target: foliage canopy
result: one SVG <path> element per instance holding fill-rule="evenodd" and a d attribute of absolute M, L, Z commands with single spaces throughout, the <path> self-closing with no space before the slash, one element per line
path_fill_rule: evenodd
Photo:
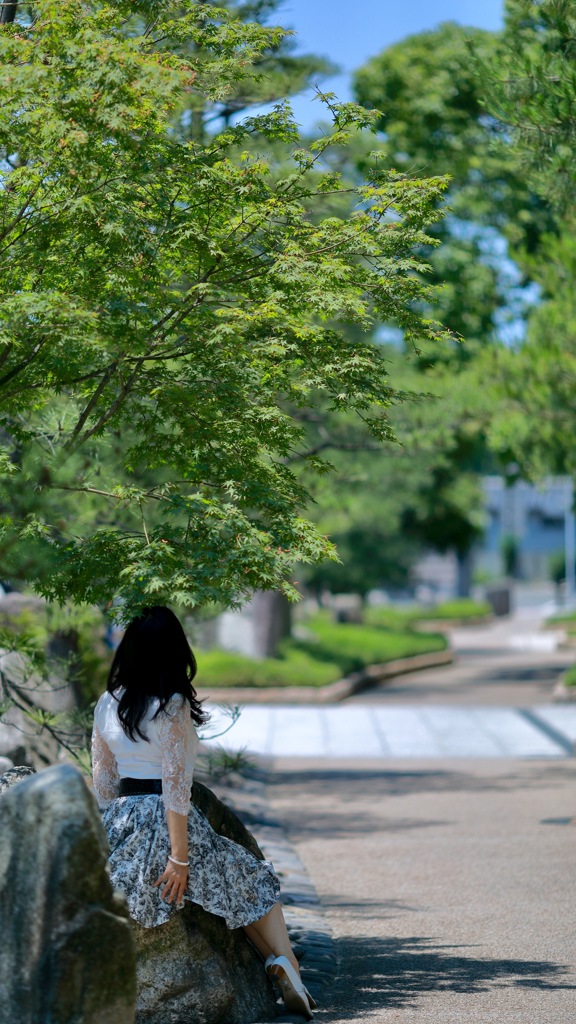
<path fill-rule="evenodd" d="M 333 122 L 330 133 L 303 150 L 287 104 L 202 139 L 184 129 L 182 112 L 187 103 L 222 104 L 256 76 L 263 55 L 282 42 L 283 30 L 241 20 L 224 7 L 188 2 L 101 3 L 39 0 L 32 16 L 0 29 L 0 156 L 0 236 L 4 284 L 0 305 L 0 549 L 4 573 L 25 580 L 50 599 L 107 603 L 119 597 L 130 612 L 153 600 L 196 606 L 215 601 L 234 603 L 257 587 L 295 594 L 288 577 L 294 561 L 313 562 L 332 554 L 332 546 L 303 515 L 307 500 L 305 481 L 292 464 L 304 437 L 299 411 L 315 407 L 358 413 L 376 440 L 390 436 L 386 409 L 401 397 L 391 386 L 379 348 L 361 336 L 377 321 L 395 322 L 412 344 L 441 336 L 441 328 L 421 313 L 432 300 L 418 253 L 429 241 L 423 227 L 435 214 L 446 179 L 411 179 L 368 162 L 364 180 L 353 188 L 328 166 L 326 153 L 376 122 L 374 112 L 326 98 Z M 313 216 L 319 201 L 347 190 L 352 215 Z M 292 149 L 289 164 L 276 167 L 271 151 L 277 142 Z M 344 322 L 360 328 L 353 341 L 341 331 Z M 323 468 L 317 456 L 302 460 L 311 470 Z"/>
<path fill-rule="evenodd" d="M 575 63 L 576 9 L 573 0 L 541 0 L 540 4 L 521 0 L 509 0 L 506 9 L 506 25 L 496 56 L 482 67 L 486 107 L 499 122 L 501 134 L 512 148 L 527 180 L 545 201 L 554 218 L 536 254 L 520 253 L 520 260 L 538 287 L 540 301 L 528 318 L 526 336 L 517 351 L 495 352 L 485 364 L 485 379 L 491 379 L 495 401 L 490 433 L 492 447 L 517 464 L 520 474 L 535 480 L 549 473 L 576 474 L 576 447 L 573 440 L 576 372 L 576 304 L 574 298 L 576 255 L 574 228 L 576 217 L 576 177 L 574 99 L 576 87 Z"/>

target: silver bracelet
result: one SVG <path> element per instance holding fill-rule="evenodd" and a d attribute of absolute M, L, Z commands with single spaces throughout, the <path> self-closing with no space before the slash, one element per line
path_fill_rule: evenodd
<path fill-rule="evenodd" d="M 184 862 L 182 861 L 177 860 L 173 857 L 170 855 L 168 855 L 168 860 L 175 864 L 179 866 L 189 866 L 189 861 Z"/>

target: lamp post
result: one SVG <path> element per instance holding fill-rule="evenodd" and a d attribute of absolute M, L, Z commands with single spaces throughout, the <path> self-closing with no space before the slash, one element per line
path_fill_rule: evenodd
<path fill-rule="evenodd" d="M 565 491 L 564 539 L 565 553 L 565 602 L 569 607 L 574 603 L 576 595 L 576 528 L 574 512 L 574 490 L 572 481 L 567 479 Z"/>
<path fill-rule="evenodd" d="M 8 24 L 13 22 L 15 18 L 18 0 L 4 0 L 0 5 L 0 24 Z"/>

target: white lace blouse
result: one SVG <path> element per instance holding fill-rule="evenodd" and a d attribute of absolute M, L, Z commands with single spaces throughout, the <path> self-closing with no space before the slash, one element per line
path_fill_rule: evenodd
<path fill-rule="evenodd" d="M 93 783 L 99 806 L 104 808 L 119 795 L 119 782 L 120 778 L 161 779 L 165 807 L 181 814 L 187 814 L 190 807 L 190 794 L 194 766 L 198 751 L 199 741 L 190 713 L 189 703 L 179 694 L 174 694 L 157 718 L 152 719 L 159 706 L 159 698 L 152 698 L 140 728 L 148 737 L 147 741 L 137 738 L 134 742 L 125 734 L 117 714 L 118 701 L 107 691 L 99 699 L 95 708 L 92 742 Z"/>

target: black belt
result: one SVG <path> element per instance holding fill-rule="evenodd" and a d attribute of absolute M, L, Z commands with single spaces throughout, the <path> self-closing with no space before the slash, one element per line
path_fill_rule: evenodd
<path fill-rule="evenodd" d="M 122 778 L 120 781 L 119 797 L 127 796 L 155 794 L 162 795 L 162 779 L 144 779 Z"/>

